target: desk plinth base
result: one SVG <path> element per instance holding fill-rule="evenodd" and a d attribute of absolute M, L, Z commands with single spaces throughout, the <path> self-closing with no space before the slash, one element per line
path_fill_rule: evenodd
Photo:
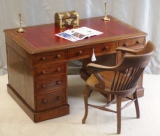
<path fill-rule="evenodd" d="M 46 120 L 62 116 L 69 114 L 69 106 L 68 104 L 61 107 L 56 108 L 47 110 L 45 111 L 39 112 L 37 113 L 32 110 L 22 99 L 8 83 L 7 88 L 7 90 L 10 95 L 19 105 L 27 114 L 35 123 Z"/>

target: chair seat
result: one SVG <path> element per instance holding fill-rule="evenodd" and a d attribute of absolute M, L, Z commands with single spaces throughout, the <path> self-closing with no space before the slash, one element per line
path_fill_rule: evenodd
<path fill-rule="evenodd" d="M 103 78 L 105 84 L 105 88 L 103 89 L 101 89 L 95 86 L 99 83 L 99 82 L 95 75 L 94 74 L 90 74 L 92 75 L 87 79 L 86 84 L 86 85 L 91 86 L 89 87 L 94 89 L 92 90 L 95 90 L 99 92 L 104 95 L 104 96 L 109 94 L 112 95 L 126 96 L 126 97 L 130 95 L 136 88 L 136 86 L 132 86 L 131 88 L 124 90 L 122 90 L 118 91 L 120 90 L 115 91 L 117 90 L 112 91 L 111 88 L 114 78 L 115 74 L 115 72 L 111 71 L 101 71 L 103 72 L 99 72 L 99 73 Z M 124 79 L 123 77 L 122 82 L 119 83 L 119 87 L 124 85 L 123 84 Z M 130 81 L 130 77 L 131 76 L 127 75 L 126 80 Z"/>
<path fill-rule="evenodd" d="M 103 71 L 98 73 L 100 73 L 100 74 L 104 79 L 105 84 L 105 88 L 109 88 L 107 89 L 111 88 L 112 80 L 113 82 L 114 72 L 110 71 Z M 94 74 L 93 74 L 87 79 L 86 84 L 89 85 L 91 87 L 95 88 L 95 85 L 98 84 L 98 81 Z"/>

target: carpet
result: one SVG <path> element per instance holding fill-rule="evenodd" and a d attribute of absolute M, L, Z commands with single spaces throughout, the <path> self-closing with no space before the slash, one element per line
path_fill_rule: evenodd
<path fill-rule="evenodd" d="M 8 84 L 7 75 L 2 75 L 0 78 L 0 136 L 112 136 L 116 135 L 116 114 L 103 111 L 90 107 L 88 117 L 85 124 L 81 123 L 84 113 L 83 91 L 85 83 L 78 75 L 72 75 L 68 76 L 68 101 L 70 105 L 70 114 L 62 117 L 52 119 L 38 123 L 34 123 L 28 116 L 17 104 L 10 96 L 7 92 L 6 84 Z M 145 92 L 144 97 L 139 98 L 140 112 L 140 119 L 135 119 L 136 115 L 133 103 L 129 108 L 127 108 L 122 111 L 122 121 L 121 136 L 159 136 L 160 134 L 160 89 L 160 75 L 156 75 L 144 74 L 144 84 Z M 99 102 L 99 104 L 104 104 L 105 100 L 103 96 L 96 94 L 98 93 L 93 93 L 90 99 L 91 102 Z M 115 105 L 112 106 L 115 108 Z"/>

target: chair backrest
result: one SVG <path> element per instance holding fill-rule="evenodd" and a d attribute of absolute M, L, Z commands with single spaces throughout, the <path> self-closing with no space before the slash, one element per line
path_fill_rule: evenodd
<path fill-rule="evenodd" d="M 134 88 L 137 86 L 138 80 L 145 68 L 147 66 L 152 54 L 153 54 L 154 50 L 154 46 L 152 42 L 148 42 L 143 49 L 138 52 L 137 55 L 131 55 L 126 54 L 124 57 L 124 59 L 120 65 L 114 70 L 115 72 L 115 73 L 111 87 L 111 91 L 125 91 L 129 89 Z"/>

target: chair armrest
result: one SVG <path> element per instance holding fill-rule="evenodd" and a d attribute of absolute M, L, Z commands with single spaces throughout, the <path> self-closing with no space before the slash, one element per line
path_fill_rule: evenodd
<path fill-rule="evenodd" d="M 105 83 L 103 78 L 99 72 L 102 71 L 110 69 L 110 67 L 97 64 L 91 63 L 90 62 L 87 66 L 87 68 L 89 68 L 93 69 L 94 78 L 95 77 L 96 77 L 98 81 L 97 85 L 96 83 L 95 86 L 96 87 L 103 90 L 105 87 Z M 91 76 L 92 78 L 92 75 Z"/>
<path fill-rule="evenodd" d="M 101 75 L 102 73 L 100 72 L 107 71 L 112 71 L 112 72 L 116 71 L 119 65 L 113 66 L 106 66 L 93 63 L 89 63 L 87 66 L 87 68 L 89 68 L 93 69 L 93 73 L 96 78 L 97 78 L 98 82 L 99 83 L 95 84 L 95 87 L 103 90 L 105 87 L 105 80 L 103 76 Z M 105 77 L 107 76 L 106 74 Z M 92 75 L 91 76 L 92 78 Z"/>
<path fill-rule="evenodd" d="M 136 55 L 138 51 L 128 48 L 124 47 L 118 47 L 117 46 L 116 51 L 120 51 L 124 53 L 128 53 L 135 54 Z"/>
<path fill-rule="evenodd" d="M 115 66 L 106 66 L 98 64 L 93 63 L 89 63 L 87 66 L 87 68 L 91 68 L 98 71 L 109 70 L 107 71 L 112 71 L 116 70 L 116 69 L 118 66 L 119 65 Z"/>

